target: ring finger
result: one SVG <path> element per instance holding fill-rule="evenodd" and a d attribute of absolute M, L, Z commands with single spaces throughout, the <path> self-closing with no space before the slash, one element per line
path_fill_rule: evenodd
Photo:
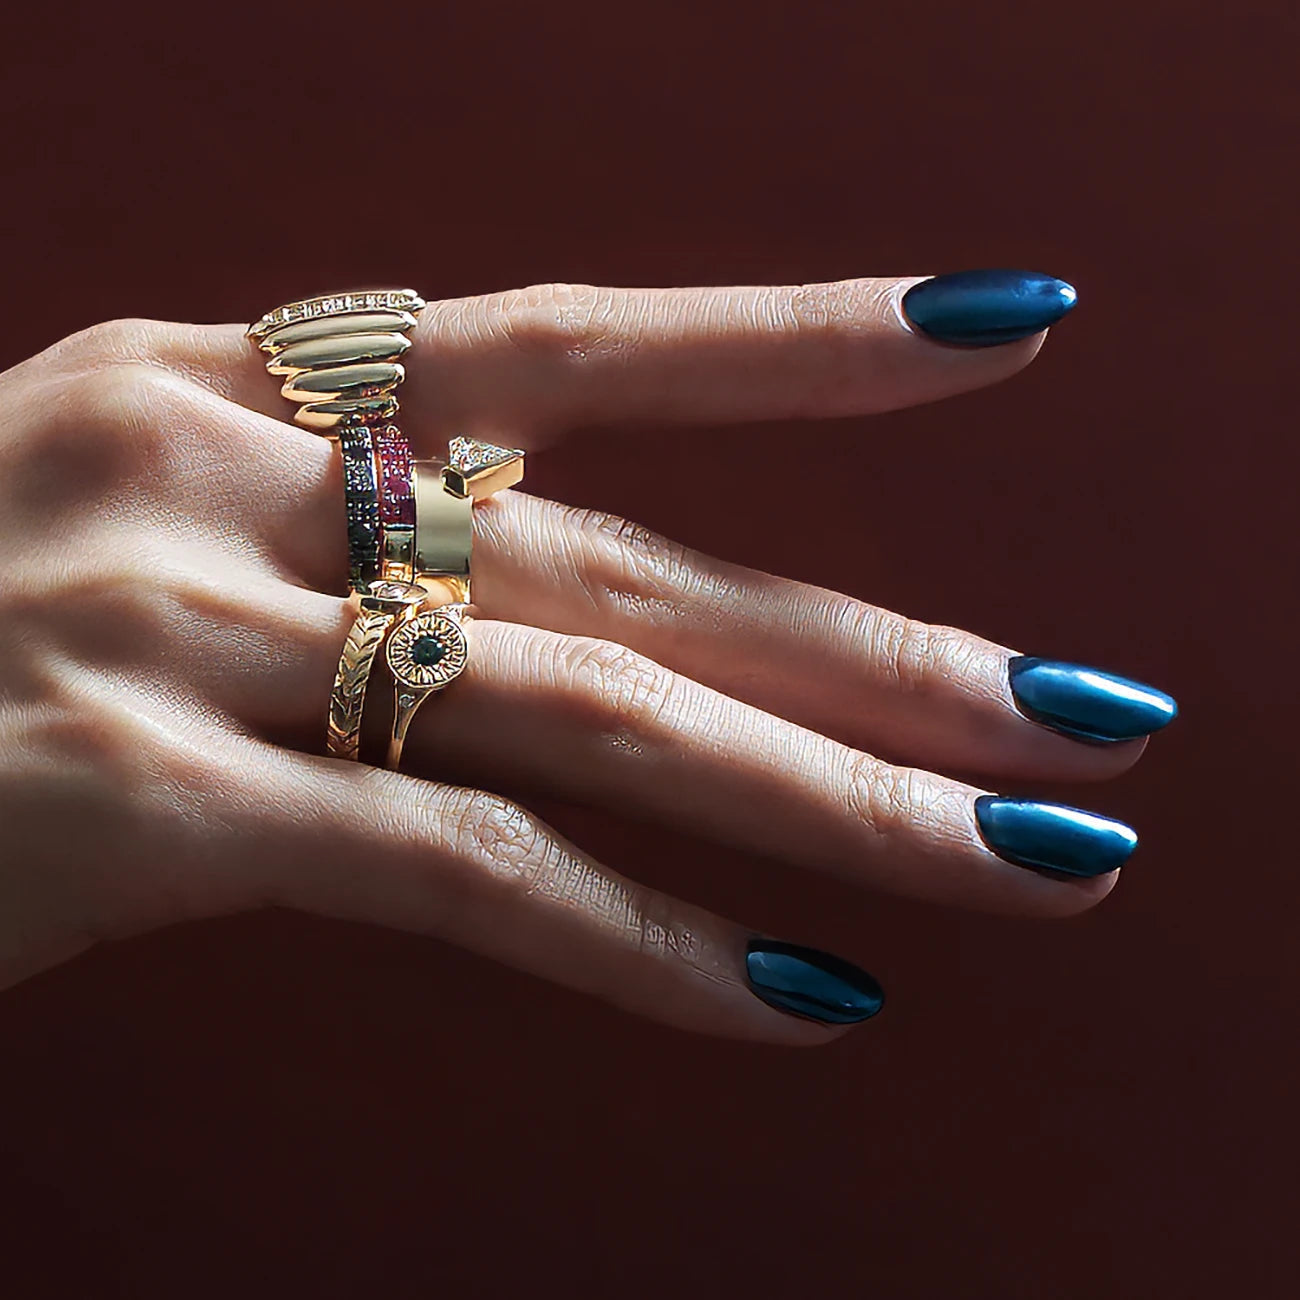
<path fill-rule="evenodd" d="M 669 823 L 712 839 L 908 896 L 995 910 L 1062 916 L 1086 908 L 1103 896 L 1137 841 L 1123 824 L 1053 805 L 998 800 L 968 785 L 922 770 L 898 767 L 716 692 L 614 643 L 488 620 L 472 620 L 470 664 L 459 680 L 418 712 L 407 743 L 405 767 L 414 774 L 521 796 L 543 794 L 603 806 L 640 819 Z M 302 654 L 307 636 L 293 634 L 305 687 L 297 692 L 267 691 L 255 726 L 277 739 L 321 729 L 328 680 L 338 653 L 341 603 L 322 596 L 312 651 Z M 370 689 L 367 720 L 376 725 L 391 716 L 391 693 L 375 680 Z"/>
<path fill-rule="evenodd" d="M 641 819 L 674 825 L 713 840 L 914 898 L 1001 911 L 1064 915 L 1086 908 L 1104 896 L 1137 840 L 1124 824 L 1054 805 L 1001 800 L 969 785 L 920 769 L 895 766 L 698 684 L 618 644 L 489 621 L 473 622 L 471 667 L 457 685 L 418 714 L 408 745 L 408 770 L 442 780 L 599 805 Z"/>

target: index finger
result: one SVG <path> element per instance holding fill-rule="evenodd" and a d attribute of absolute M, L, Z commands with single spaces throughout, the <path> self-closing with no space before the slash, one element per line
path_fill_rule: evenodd
<path fill-rule="evenodd" d="M 1021 271 L 985 271 L 935 277 L 867 278 L 804 285 L 628 289 L 575 284 L 544 284 L 501 293 L 431 302 L 419 315 L 400 393 L 404 425 L 417 448 L 428 453 L 451 432 L 535 446 L 567 429 L 589 425 L 715 423 L 861 415 L 927 402 L 999 381 L 1027 365 L 1041 345 L 1044 330 L 1073 307 L 1074 289 L 1053 277 Z M 242 404 L 285 420 L 292 410 L 264 369 L 264 358 L 237 327 L 157 325 L 131 334 L 146 340 L 152 359 L 182 370 Z"/>

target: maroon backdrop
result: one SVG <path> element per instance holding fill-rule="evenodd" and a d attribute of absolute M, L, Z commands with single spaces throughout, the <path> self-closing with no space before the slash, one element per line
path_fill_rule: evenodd
<path fill-rule="evenodd" d="M 1296 316 L 1294 6 L 1099 0 L 1087 5 L 832 2 L 495 5 L 264 6 L 261 18 L 205 6 L 42 6 L 5 18 L 0 361 L 8 365 L 75 327 L 112 315 L 244 320 L 270 302 L 342 283 L 408 281 L 439 297 L 557 278 L 633 284 L 782 281 L 1021 264 L 1072 279 L 1083 302 L 1028 373 L 1001 388 L 874 420 L 720 431 L 704 454 L 722 464 L 799 443 L 833 466 L 798 540 L 656 474 L 685 435 L 638 448 L 593 434 L 534 458 L 532 490 L 623 512 L 690 543 L 1041 652 L 1112 666 L 1175 691 L 1184 716 L 1116 786 L 1064 792 L 1136 823 L 1145 842 L 1114 898 L 1080 921 L 1042 925 L 970 916 L 849 893 L 820 880 L 564 807 L 544 813 L 611 863 L 761 926 L 857 956 L 888 983 L 888 1013 L 832 1049 L 803 1054 L 700 1040 L 645 1025 L 424 939 L 280 914 L 168 931 L 83 958 L 0 996 L 0 1278 L 13 1296 L 708 1295 L 780 1293 L 919 1297 L 1278 1296 L 1289 1293 L 1295 1151 L 1296 922 L 1295 451 L 1292 395 L 1282 376 Z"/>

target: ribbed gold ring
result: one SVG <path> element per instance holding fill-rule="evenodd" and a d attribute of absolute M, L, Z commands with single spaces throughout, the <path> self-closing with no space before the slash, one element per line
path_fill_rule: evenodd
<path fill-rule="evenodd" d="M 282 395 L 300 405 L 293 418 L 302 426 L 328 435 L 349 423 L 382 423 L 392 419 L 398 408 L 395 391 L 405 375 L 400 359 L 411 345 L 408 336 L 425 301 L 415 290 L 403 288 L 325 295 L 289 303 L 263 315 L 246 333 L 269 358 L 266 366 L 271 374 L 283 377 Z"/>
<path fill-rule="evenodd" d="M 297 405 L 293 418 L 301 426 L 338 440 L 343 457 L 349 550 L 349 587 L 362 592 L 378 576 L 406 582 L 413 581 L 414 528 L 409 444 L 394 420 L 399 408 L 396 390 L 406 374 L 402 361 L 424 299 L 412 289 L 384 289 L 318 296 L 277 307 L 248 328 L 247 335 L 267 356 L 267 370 L 282 380 L 281 394 Z"/>

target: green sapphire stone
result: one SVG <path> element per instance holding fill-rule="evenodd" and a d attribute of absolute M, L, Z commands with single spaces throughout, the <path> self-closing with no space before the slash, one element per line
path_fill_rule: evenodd
<path fill-rule="evenodd" d="M 421 666 L 430 667 L 435 666 L 446 656 L 446 650 L 441 641 L 433 635 L 426 634 L 418 637 L 412 645 L 411 656 L 414 663 Z"/>

